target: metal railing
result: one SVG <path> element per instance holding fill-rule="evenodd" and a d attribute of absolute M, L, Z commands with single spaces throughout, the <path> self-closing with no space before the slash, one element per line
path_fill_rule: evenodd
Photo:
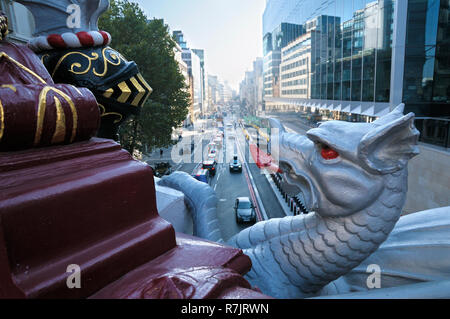
<path fill-rule="evenodd" d="M 303 204 L 298 198 L 294 196 L 294 197 L 289 196 L 283 189 L 282 184 L 282 175 L 278 173 L 274 173 L 276 174 L 270 174 L 271 177 L 278 189 L 287 205 L 288 205 L 289 209 L 293 214 L 294 216 L 302 214 L 306 214 L 310 213 L 308 211 Z"/>

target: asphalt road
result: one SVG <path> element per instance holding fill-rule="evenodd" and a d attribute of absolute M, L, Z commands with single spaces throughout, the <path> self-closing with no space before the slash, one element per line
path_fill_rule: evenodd
<path fill-rule="evenodd" d="M 249 150 L 249 142 L 246 140 L 242 129 L 238 129 L 237 132 L 238 138 L 238 142 L 242 151 L 245 155 L 245 159 L 248 164 L 249 169 L 252 176 L 261 199 L 266 213 L 269 219 L 273 218 L 277 218 L 284 217 L 285 215 L 282 208 L 269 183 L 265 175 L 263 170 L 258 167 L 252 157 Z M 266 147 L 263 139 L 260 139 L 260 148 L 263 150 L 267 150 L 267 145 Z M 256 133 L 251 129 L 247 129 L 254 140 Z"/>
<path fill-rule="evenodd" d="M 262 204 L 258 210 L 266 213 L 268 218 L 285 217 L 283 210 L 263 172 L 258 168 L 250 154 L 248 143 L 241 128 L 237 125 L 237 129 L 225 129 L 221 147 L 216 158 L 218 163 L 216 174 L 210 181 L 210 185 L 216 192 L 218 199 L 217 212 L 224 240 L 226 240 L 252 224 L 237 224 L 233 206 L 237 197 L 250 197 L 255 205 Z M 215 137 L 218 129 L 209 125 L 206 121 L 201 121 L 197 129 L 183 130 L 183 141 L 177 145 L 163 150 L 163 156 L 161 157 L 158 149 L 145 159 L 150 165 L 160 161 L 169 162 L 172 166 L 173 171 L 177 170 L 192 174 L 200 168 L 202 160 L 208 157 L 208 145 Z M 234 155 L 238 155 L 241 162 L 245 161 L 247 166 L 243 165 L 244 171 L 240 173 L 230 173 L 229 164 Z M 234 124 L 235 118 L 228 117 L 224 119 L 224 124 L 229 123 Z M 194 141 L 195 147 L 194 152 L 190 152 L 190 141 Z M 251 177 L 257 190 L 252 188 Z M 181 148 L 185 150 L 181 156 L 180 153 Z M 264 217 L 261 212 L 260 216 Z"/>

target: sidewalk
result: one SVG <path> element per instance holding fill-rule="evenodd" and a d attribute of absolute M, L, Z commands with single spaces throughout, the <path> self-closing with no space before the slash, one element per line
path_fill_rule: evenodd
<path fill-rule="evenodd" d="M 288 114 L 278 113 L 276 114 L 271 114 L 266 117 L 269 118 L 275 118 L 279 120 L 287 130 L 289 132 L 294 132 L 296 133 L 305 135 L 307 131 L 315 127 L 311 125 L 301 118 L 300 117 L 299 115 L 295 114 Z"/>

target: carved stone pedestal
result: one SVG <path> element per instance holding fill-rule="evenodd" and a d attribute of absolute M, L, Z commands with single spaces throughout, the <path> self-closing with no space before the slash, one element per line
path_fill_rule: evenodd
<path fill-rule="evenodd" d="M 94 138 L 89 141 L 63 146 L 41 148 L 0 154 L 0 297 L 7 298 L 216 298 L 230 297 L 261 298 L 265 296 L 249 289 L 250 285 L 241 276 L 251 268 L 250 259 L 239 250 L 181 235 L 176 236 L 172 226 L 158 216 L 152 171 L 148 165 L 133 160 L 129 154 L 113 141 Z M 67 272 L 68 265 L 78 265 L 81 269 L 81 288 L 68 289 L 67 278 L 72 274 Z"/>

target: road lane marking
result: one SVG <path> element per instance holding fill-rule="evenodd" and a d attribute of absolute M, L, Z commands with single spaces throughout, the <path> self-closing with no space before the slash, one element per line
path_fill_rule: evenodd
<path fill-rule="evenodd" d="M 240 147 L 240 143 L 237 143 L 237 148 L 239 153 L 242 159 L 243 158 L 244 159 L 243 164 L 244 162 L 243 168 L 244 174 L 247 181 L 248 187 L 253 201 L 256 206 L 256 211 L 259 221 L 266 220 L 268 220 L 268 217 L 265 211 L 262 201 L 260 197 L 249 168 L 247 162 L 244 157 L 242 157 L 242 152 Z"/>

